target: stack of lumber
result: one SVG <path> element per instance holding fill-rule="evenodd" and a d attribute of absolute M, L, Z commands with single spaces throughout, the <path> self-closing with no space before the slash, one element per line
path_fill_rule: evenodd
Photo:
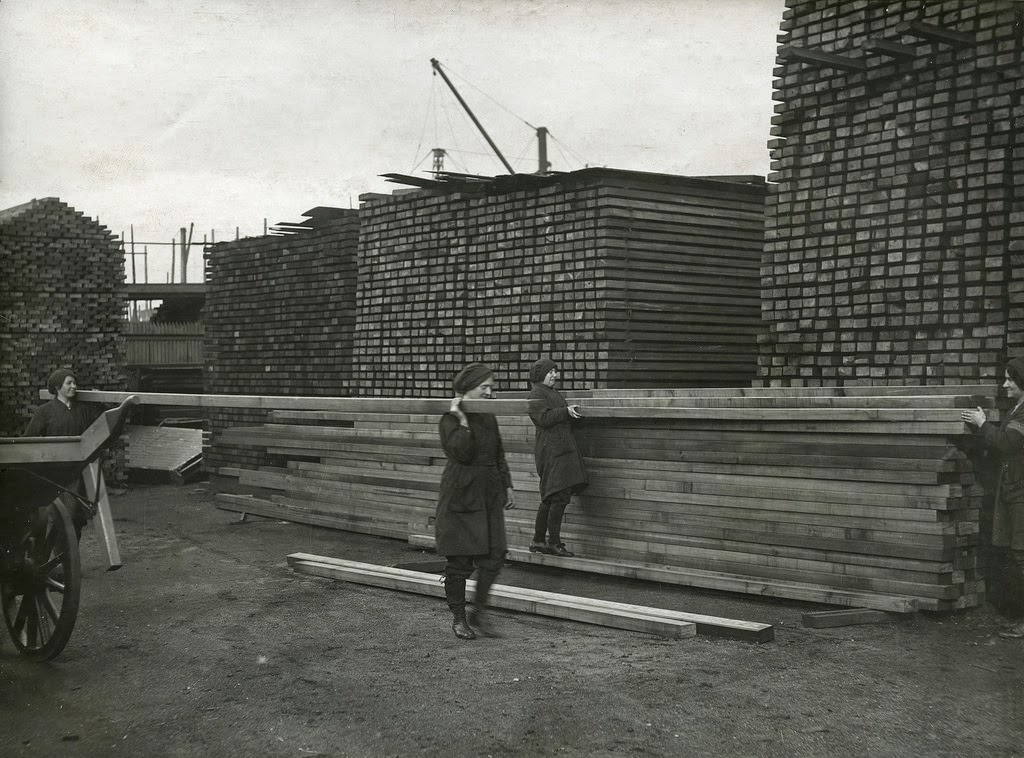
<path fill-rule="evenodd" d="M 356 256 L 359 232 L 358 212 L 339 209 L 325 217 L 318 216 L 312 228 L 291 235 L 247 238 L 211 245 L 206 248 L 206 301 L 204 311 L 204 382 L 206 393 L 239 393 L 288 394 L 309 396 L 348 395 L 351 389 L 353 330 L 355 322 Z M 230 463 L 253 465 L 264 460 L 245 451 L 216 448 L 205 452 L 212 466 Z M 256 418 L 245 410 L 223 411 L 211 408 L 208 421 L 214 430 Z"/>
<path fill-rule="evenodd" d="M 944 610 L 974 606 L 983 599 L 983 583 L 977 569 L 978 518 L 982 494 L 969 459 L 955 446 L 967 430 L 960 419 L 960 408 L 993 405 L 994 387 L 885 387 L 596 391 L 569 396 L 585 409 L 579 435 L 592 483 L 567 511 L 562 535 L 581 559 L 565 559 L 560 565 L 598 570 L 584 560 L 613 566 L 607 573 L 710 588 L 889 611 Z M 256 448 L 276 457 L 279 465 L 248 469 L 224 466 L 218 474 L 237 479 L 236 492 L 219 496 L 227 509 L 393 537 L 428 541 L 444 459 L 437 437 L 436 400 L 377 399 L 360 410 L 271 410 L 265 424 L 228 429 L 221 436 L 227 444 Z M 523 400 L 490 400 L 501 429 L 520 507 L 506 513 L 512 553 L 522 555 L 532 536 L 538 486 L 532 453 L 534 431 Z"/>
<path fill-rule="evenodd" d="M 1021 77 L 1019 3 L 965 3 L 959 0 L 878 4 L 825 1 L 787 0 L 774 83 L 775 114 L 773 118 L 763 285 L 763 312 L 768 330 L 760 345 L 759 379 L 767 385 L 824 385 L 857 381 L 879 384 L 984 383 L 999 377 L 1001 361 L 1024 348 L 1024 322 L 1019 305 L 1022 288 L 1019 261 L 1024 245 L 1019 189 L 1022 183 L 1018 129 L 1014 119 Z"/>
<path fill-rule="evenodd" d="M 121 333 L 125 305 L 122 250 L 106 227 L 56 198 L 42 198 L 0 212 L 0 268 L 3 272 L 3 293 L 0 299 L 0 398 L 0 435 L 19 436 L 39 403 L 38 388 L 45 385 L 48 375 L 57 367 L 72 367 L 80 386 L 124 387 L 126 382 L 124 349 Z"/>
<path fill-rule="evenodd" d="M 733 181 L 690 178 L 603 169 L 587 169 L 518 185 L 508 182 L 470 187 L 445 195 L 420 191 L 362 197 L 354 388 L 362 396 L 400 396 L 447 392 L 451 378 L 466 362 L 481 361 L 497 367 L 505 387 L 525 388 L 530 364 L 545 354 L 559 361 L 569 387 L 664 386 L 720 386 L 750 382 L 756 373 L 756 334 L 760 330 L 759 269 L 763 235 L 763 181 L 744 177 Z"/>

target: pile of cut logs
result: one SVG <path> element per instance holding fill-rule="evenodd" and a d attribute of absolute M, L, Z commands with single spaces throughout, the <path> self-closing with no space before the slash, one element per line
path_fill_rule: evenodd
<path fill-rule="evenodd" d="M 763 294 L 767 332 L 762 338 L 759 377 L 773 385 L 981 383 L 997 379 L 1003 359 L 1024 349 L 1024 315 L 1018 305 L 1024 274 L 1020 261 L 1024 245 L 1021 205 L 1020 129 L 1013 116 L 1020 103 L 1020 6 L 1009 2 L 967 3 L 956 0 L 881 4 L 787 0 L 774 83 L 770 187 L 767 207 Z"/>
<path fill-rule="evenodd" d="M 359 232 L 358 212 L 339 210 L 329 219 L 320 220 L 315 227 L 296 235 L 247 238 L 208 246 L 206 253 L 207 293 L 204 310 L 204 386 L 207 393 L 239 394 L 253 392 L 315 396 L 350 394 L 356 279 L 356 250 Z M 252 450 L 220 448 L 208 452 L 208 465 L 257 465 L 266 459 Z M 246 410 L 210 408 L 208 418 L 212 431 L 261 418 Z"/>
<path fill-rule="evenodd" d="M 560 363 L 570 387 L 735 386 L 750 383 L 756 371 L 756 335 L 761 328 L 759 268 L 763 236 L 764 181 L 744 176 L 732 182 L 587 168 L 530 187 L 447 194 L 413 193 L 363 197 L 355 355 L 355 387 L 359 395 L 404 396 L 446 392 L 451 378 L 467 361 L 482 361 L 497 368 L 506 386 L 525 390 L 529 364 L 547 354 Z"/>
<path fill-rule="evenodd" d="M 122 326 L 126 304 L 122 293 L 124 285 L 123 252 L 107 228 L 56 198 L 41 198 L 0 212 L 0 268 L 3 272 L 3 295 L 0 299 L 0 386 L 4 387 L 0 403 L 0 436 L 19 436 L 39 403 L 38 391 L 52 371 L 60 366 L 73 368 L 80 387 L 99 386 L 110 388 L 125 387 L 125 362 Z"/>

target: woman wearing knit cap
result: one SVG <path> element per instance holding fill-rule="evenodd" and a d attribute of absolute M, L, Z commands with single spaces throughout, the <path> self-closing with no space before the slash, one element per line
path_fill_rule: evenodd
<path fill-rule="evenodd" d="M 530 371 L 529 415 L 535 426 L 535 461 L 540 480 L 541 503 L 537 514 L 531 551 L 566 557 L 574 556 L 561 540 L 561 525 L 564 512 L 573 494 L 583 491 L 588 482 L 587 473 L 573 434 L 572 422 L 582 416 L 578 405 L 569 405 L 555 387 L 560 377 L 556 364 L 550 358 L 542 358 L 534 363 Z"/>
<path fill-rule="evenodd" d="M 1024 581 L 1024 358 L 1013 358 L 1006 365 L 1002 387 L 1013 406 L 1003 417 L 999 424 L 988 421 L 984 410 L 980 407 L 962 412 L 962 420 L 972 426 L 972 431 L 980 436 L 985 447 L 1000 459 L 1001 465 L 996 491 L 992 527 L 992 544 L 996 547 L 1009 548 L 1015 560 L 1018 591 Z M 1000 636 L 1017 639 L 1024 638 L 1024 621 L 1019 621 L 1000 632 Z"/>
<path fill-rule="evenodd" d="M 47 388 L 54 397 L 36 410 L 23 435 L 29 437 L 68 436 L 80 436 L 100 414 L 98 408 L 91 404 L 84 403 L 77 401 L 77 384 L 73 371 L 67 368 L 59 368 L 51 373 L 47 381 Z M 91 517 L 91 513 L 77 500 L 67 498 L 66 502 L 70 508 L 76 533 L 80 539 L 82 529 Z M 80 479 L 75 486 L 81 490 L 83 485 Z"/>
<path fill-rule="evenodd" d="M 23 436 L 80 436 L 99 414 L 91 405 L 77 402 L 77 386 L 74 374 L 70 369 L 60 368 L 51 373 L 47 382 L 47 388 L 54 398 L 37 409 L 25 431 Z"/>
<path fill-rule="evenodd" d="M 447 461 L 442 477 L 435 521 L 436 551 L 447 558 L 444 580 L 447 603 L 453 615 L 453 631 L 459 639 L 476 639 L 475 629 L 486 636 L 498 636 L 487 611 L 487 601 L 490 589 L 502 567 L 507 549 L 504 510 L 514 507 L 514 492 L 496 419 L 492 414 L 464 412 L 461 406 L 463 399 L 473 400 L 492 397 L 494 383 L 493 372 L 484 364 L 474 363 L 465 367 L 453 380 L 454 395 L 448 412 L 443 415 L 439 424 L 440 437 Z M 474 606 L 467 616 L 466 581 L 477 570 Z"/>

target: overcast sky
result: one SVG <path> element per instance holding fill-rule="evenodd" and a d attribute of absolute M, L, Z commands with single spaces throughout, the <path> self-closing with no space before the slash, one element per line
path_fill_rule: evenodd
<path fill-rule="evenodd" d="M 215 230 L 217 240 L 263 233 L 263 222 L 300 221 L 302 212 L 317 205 L 357 207 L 359 194 L 397 189 L 378 175 L 392 172 L 428 176 L 431 148 L 447 148 L 446 169 L 489 175 L 507 173 L 429 64 L 436 57 L 516 171 L 536 171 L 535 126 L 550 129 L 549 157 L 555 170 L 576 170 L 586 165 L 686 175 L 767 173 L 772 71 L 784 0 L 173 0 L 3 0 L 0 4 L 0 209 L 41 197 L 56 196 L 120 234 L 134 225 L 135 241 L 168 241 L 194 222 L 194 242 Z M 149 279 L 165 282 L 170 250 L 150 248 Z M 189 264 L 189 281 L 201 280 L 200 255 Z"/>

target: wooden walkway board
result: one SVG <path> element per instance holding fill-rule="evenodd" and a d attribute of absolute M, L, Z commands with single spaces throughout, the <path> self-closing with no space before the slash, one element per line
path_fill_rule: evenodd
<path fill-rule="evenodd" d="M 651 634 L 674 639 L 690 638 L 696 635 L 696 624 L 673 617 L 665 610 L 595 600 L 495 584 L 491 588 L 490 603 L 495 607 Z M 300 553 L 287 556 L 289 564 L 296 572 L 444 598 L 444 588 L 436 577 L 417 572 Z M 475 590 L 475 582 L 471 579 L 467 584 L 467 592 L 470 598 Z"/>

